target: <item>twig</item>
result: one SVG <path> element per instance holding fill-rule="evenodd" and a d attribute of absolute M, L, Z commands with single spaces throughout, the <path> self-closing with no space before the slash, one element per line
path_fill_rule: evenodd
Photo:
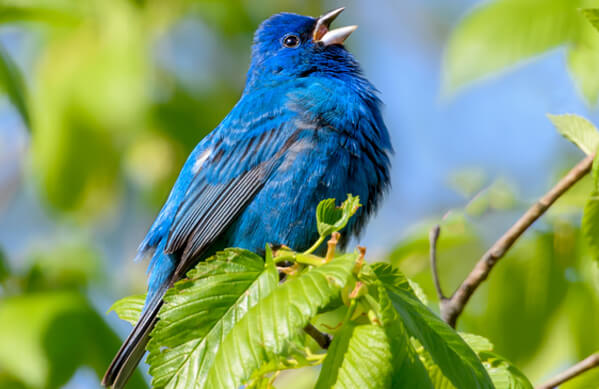
<path fill-rule="evenodd" d="M 599 353 L 595 353 L 586 358 L 543 384 L 537 387 L 537 389 L 549 389 L 554 388 L 563 383 L 595 367 L 599 366 Z"/>
<path fill-rule="evenodd" d="M 303 330 L 310 336 L 319 344 L 321 348 L 326 349 L 330 346 L 332 339 L 330 335 L 321 332 L 315 327 L 311 324 L 308 324 Z"/>
<path fill-rule="evenodd" d="M 473 293 L 488 276 L 494 266 L 506 253 L 523 233 L 563 194 L 590 171 L 592 166 L 594 155 L 590 155 L 585 158 L 569 171 L 559 182 L 523 214 L 492 246 L 481 258 L 467 277 L 449 299 L 442 300 L 441 309 L 441 316 L 449 325 L 455 328 L 457 320 Z"/>
<path fill-rule="evenodd" d="M 430 257 L 431 267 L 433 278 L 434 283 L 439 300 L 442 301 L 447 299 L 443 292 L 440 284 L 437 266 L 437 244 L 440 234 L 441 230 L 439 225 L 435 225 L 431 230 L 429 234 L 430 252 Z"/>

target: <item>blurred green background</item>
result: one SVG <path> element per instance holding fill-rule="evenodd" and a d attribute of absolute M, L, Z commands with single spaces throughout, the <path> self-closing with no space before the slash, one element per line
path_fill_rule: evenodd
<path fill-rule="evenodd" d="M 599 35 L 576 9 L 599 6 L 598 1 L 572 0 L 411 0 L 339 1 L 93 0 L 0 0 L 0 184 L 0 388 L 99 388 L 99 378 L 130 327 L 105 312 L 115 299 L 145 290 L 145 263 L 132 263 L 136 248 L 164 200 L 188 152 L 232 107 L 243 89 L 253 31 L 261 21 L 276 12 L 288 11 L 316 16 L 339 5 L 348 7 L 337 23 L 361 25 L 348 43 L 386 103 L 385 115 L 396 151 L 393 161 L 393 190 L 359 242 L 367 246 L 370 259 L 387 260 L 397 265 L 423 287 L 434 310 L 438 310 L 428 262 L 428 229 L 435 223 L 442 222 L 439 256 L 441 280 L 447 294 L 458 285 L 488 246 L 536 199 L 583 155 L 557 135 L 544 114 L 573 112 L 599 123 L 596 104 L 599 93 Z M 459 330 L 486 336 L 536 384 L 599 349 L 598 268 L 580 233 L 580 213 L 591 189 L 590 179 L 578 184 L 518 242 L 471 301 L 459 322 Z M 316 377 L 313 371 L 301 370 L 282 375 L 276 382 L 278 388 L 310 388 Z M 567 388 L 599 388 L 598 370 L 568 383 Z M 132 387 L 145 387 L 142 373 L 135 378 Z"/>

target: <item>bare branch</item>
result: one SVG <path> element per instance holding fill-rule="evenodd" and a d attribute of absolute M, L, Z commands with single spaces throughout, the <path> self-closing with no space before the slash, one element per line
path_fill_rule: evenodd
<path fill-rule="evenodd" d="M 586 358 L 543 384 L 537 387 L 537 389 L 552 389 L 565 382 L 572 379 L 577 376 L 589 370 L 599 366 L 599 353 L 595 353 Z"/>
<path fill-rule="evenodd" d="M 319 344 L 321 348 L 326 349 L 330 346 L 332 340 L 331 336 L 325 333 L 320 332 L 318 329 L 311 324 L 308 324 L 304 329 L 305 332 L 310 336 Z"/>
<path fill-rule="evenodd" d="M 590 155 L 585 158 L 573 168 L 550 190 L 523 214 L 492 246 L 481 258 L 470 273 L 450 298 L 441 302 L 441 316 L 449 325 L 455 328 L 457 320 L 473 293 L 488 276 L 494 266 L 506 253 L 523 233 L 563 194 L 590 171 L 592 166 L 594 155 Z"/>
<path fill-rule="evenodd" d="M 439 225 L 435 225 L 431 230 L 429 234 L 430 252 L 430 257 L 431 269 L 434 283 L 439 300 L 442 301 L 446 299 L 445 295 L 444 295 L 440 284 L 437 265 L 437 243 L 440 235 L 441 229 Z"/>

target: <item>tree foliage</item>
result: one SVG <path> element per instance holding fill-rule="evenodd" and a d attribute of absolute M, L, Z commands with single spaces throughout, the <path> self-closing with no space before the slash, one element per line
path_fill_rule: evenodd
<path fill-rule="evenodd" d="M 597 2 L 586 0 L 495 0 L 474 8 L 459 24 L 452 33 L 445 53 L 444 80 L 446 89 L 450 91 L 497 72 L 552 49 L 563 46 L 567 48 L 568 68 L 580 90 L 589 103 L 595 104 L 599 97 L 599 81 L 596 75 L 596 70 L 599 65 L 599 36 L 589 23 L 585 20 L 585 16 L 596 23 L 596 10 L 579 10 L 592 6 L 597 6 Z M 509 20 L 509 28 L 505 27 Z"/>
<path fill-rule="evenodd" d="M 434 314 L 417 296 L 406 277 L 395 267 L 384 263 L 367 264 L 361 252 L 319 257 L 309 251 L 301 253 L 284 248 L 273 253 L 267 246 L 265 259 L 244 250 L 228 249 L 200 263 L 169 291 L 159 315 L 160 320 L 151 334 L 149 364 L 155 388 L 189 388 L 238 387 L 243 384 L 258 385 L 286 369 L 323 364 L 316 388 L 387 388 L 399 385 L 431 389 L 439 379 L 445 379 L 457 388 L 528 387 L 523 385 L 497 386 L 502 380 L 493 381 L 482 361 L 461 336 Z M 317 218 L 321 233 L 331 234 L 341 230 L 359 206 L 358 198 L 351 196 L 337 208 L 333 199 L 325 200 L 318 207 Z M 341 310 L 344 317 L 335 325 L 339 328 L 328 351 L 312 350 L 304 329 L 309 323 L 335 310 Z M 139 298 L 127 298 L 116 303 L 113 308 L 121 318 L 130 321 L 133 316 L 131 312 L 140 309 Z M 516 371 L 501 358 L 502 378 Z M 277 264 L 292 262 L 291 267 L 279 268 L 286 276 L 283 282 L 279 282 Z M 521 382 L 522 377 L 510 377 L 509 382 Z M 418 352 L 413 343 L 421 344 Z"/>

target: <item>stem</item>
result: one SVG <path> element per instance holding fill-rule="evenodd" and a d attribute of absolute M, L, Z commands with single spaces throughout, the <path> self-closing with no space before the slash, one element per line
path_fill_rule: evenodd
<path fill-rule="evenodd" d="M 311 254 L 305 254 L 297 253 L 295 257 L 296 262 L 303 264 L 314 266 L 320 266 L 324 264 L 325 260 L 321 257 L 316 256 Z"/>
<path fill-rule="evenodd" d="M 431 268 L 433 276 L 433 280 L 438 297 L 440 301 L 447 300 L 442 290 L 439 279 L 437 264 L 437 244 L 440 234 L 441 230 L 439 225 L 435 225 L 431 230 L 429 234 L 430 250 L 430 256 Z"/>
<path fill-rule="evenodd" d="M 298 253 L 289 251 L 281 252 L 275 257 L 276 263 L 285 262 L 292 262 L 297 263 L 314 266 L 321 266 L 326 262 L 324 258 L 315 255 L 304 253 Z"/>
<path fill-rule="evenodd" d="M 325 241 L 326 237 L 324 236 L 320 236 L 316 242 L 307 250 L 302 254 L 310 254 L 312 253 Z"/>
<path fill-rule="evenodd" d="M 537 389 L 549 389 L 554 388 L 563 383 L 595 367 L 599 366 L 599 353 L 595 353 L 586 358 L 543 384 L 537 387 Z"/>
<path fill-rule="evenodd" d="M 355 299 L 352 299 L 351 298 L 349 307 L 343 320 L 343 322 L 344 324 L 351 320 L 351 318 L 356 310 L 357 304 Z"/>
<path fill-rule="evenodd" d="M 492 246 L 481 258 L 470 273 L 450 298 L 441 302 L 441 316 L 449 325 L 455 328 L 457 320 L 473 293 L 488 276 L 494 266 L 506 253 L 523 233 L 563 194 L 590 171 L 592 166 L 594 155 L 589 155 L 580 162 L 573 168 L 551 189 L 523 214 Z"/>
<path fill-rule="evenodd" d="M 309 323 L 303 330 L 310 336 L 318 343 L 320 347 L 324 349 L 328 349 L 332 340 L 331 336 L 325 333 L 320 332 L 316 327 Z"/>

